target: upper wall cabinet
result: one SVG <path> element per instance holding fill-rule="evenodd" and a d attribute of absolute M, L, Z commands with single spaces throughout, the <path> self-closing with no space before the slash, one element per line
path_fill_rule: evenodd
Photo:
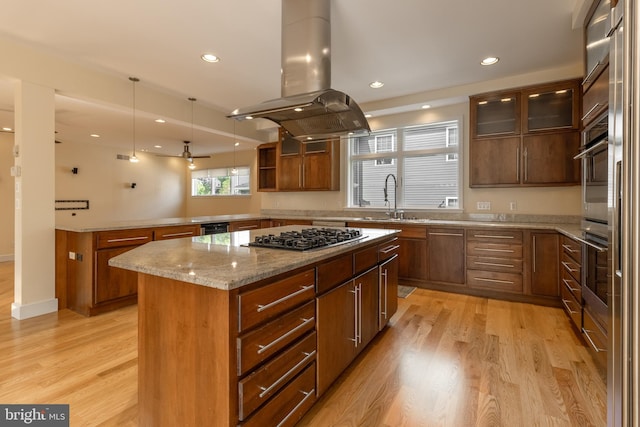
<path fill-rule="evenodd" d="M 477 95 L 470 97 L 470 187 L 550 186 L 567 185 L 580 185 L 580 163 L 572 158 L 578 153 L 581 97 L 580 80 L 571 80 Z"/>

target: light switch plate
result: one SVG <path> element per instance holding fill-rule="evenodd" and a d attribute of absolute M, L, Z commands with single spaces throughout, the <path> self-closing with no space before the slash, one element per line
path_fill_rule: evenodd
<path fill-rule="evenodd" d="M 477 202 L 477 209 L 480 210 L 490 210 L 491 208 L 491 202 L 486 202 Z"/>

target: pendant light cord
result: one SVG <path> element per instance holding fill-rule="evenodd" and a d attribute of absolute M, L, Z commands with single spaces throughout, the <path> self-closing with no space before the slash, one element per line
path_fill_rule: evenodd
<path fill-rule="evenodd" d="M 132 143 L 133 149 L 131 161 L 133 162 L 137 162 L 136 151 L 136 83 L 140 81 L 137 77 L 129 77 L 129 79 L 132 83 L 133 91 L 132 89 L 133 94 L 132 99 L 132 112 L 133 112 L 132 116 L 133 120 L 132 127 Z"/>

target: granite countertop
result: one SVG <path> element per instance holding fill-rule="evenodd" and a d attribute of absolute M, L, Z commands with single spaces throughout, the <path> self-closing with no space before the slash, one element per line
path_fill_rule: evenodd
<path fill-rule="evenodd" d="M 398 230 L 361 228 L 364 238 L 330 247 L 299 252 L 297 251 L 245 246 L 256 237 L 265 234 L 265 229 L 252 230 L 150 242 L 110 259 L 109 265 L 152 275 L 224 290 L 230 290 L 307 265 L 315 263 L 339 254 L 346 253 L 358 246 L 382 241 L 386 238 L 398 234 Z M 300 230 L 306 226 L 287 226 L 268 229 L 270 234 L 277 234 L 283 231 Z"/>
<path fill-rule="evenodd" d="M 264 216 L 256 214 L 237 214 L 233 215 L 202 216 L 194 217 L 170 218 L 139 220 L 134 220 L 107 222 L 102 221 L 98 222 L 87 221 L 59 223 L 56 224 L 56 229 L 75 232 L 88 232 L 118 230 L 140 228 L 147 228 L 163 226 L 173 226 L 236 221 L 264 219 Z"/>

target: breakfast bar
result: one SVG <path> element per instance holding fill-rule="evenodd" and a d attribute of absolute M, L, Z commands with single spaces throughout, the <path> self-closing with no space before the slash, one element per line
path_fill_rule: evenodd
<path fill-rule="evenodd" d="M 139 348 L 138 352 L 139 426 L 186 425 L 230 426 L 235 425 L 294 425 L 387 323 L 397 308 L 397 230 L 357 228 L 357 238 L 306 250 L 289 250 L 250 246 L 265 230 L 243 231 L 151 242 L 112 258 L 110 266 L 138 273 Z M 303 231 L 303 226 L 269 228 L 268 235 Z"/>

